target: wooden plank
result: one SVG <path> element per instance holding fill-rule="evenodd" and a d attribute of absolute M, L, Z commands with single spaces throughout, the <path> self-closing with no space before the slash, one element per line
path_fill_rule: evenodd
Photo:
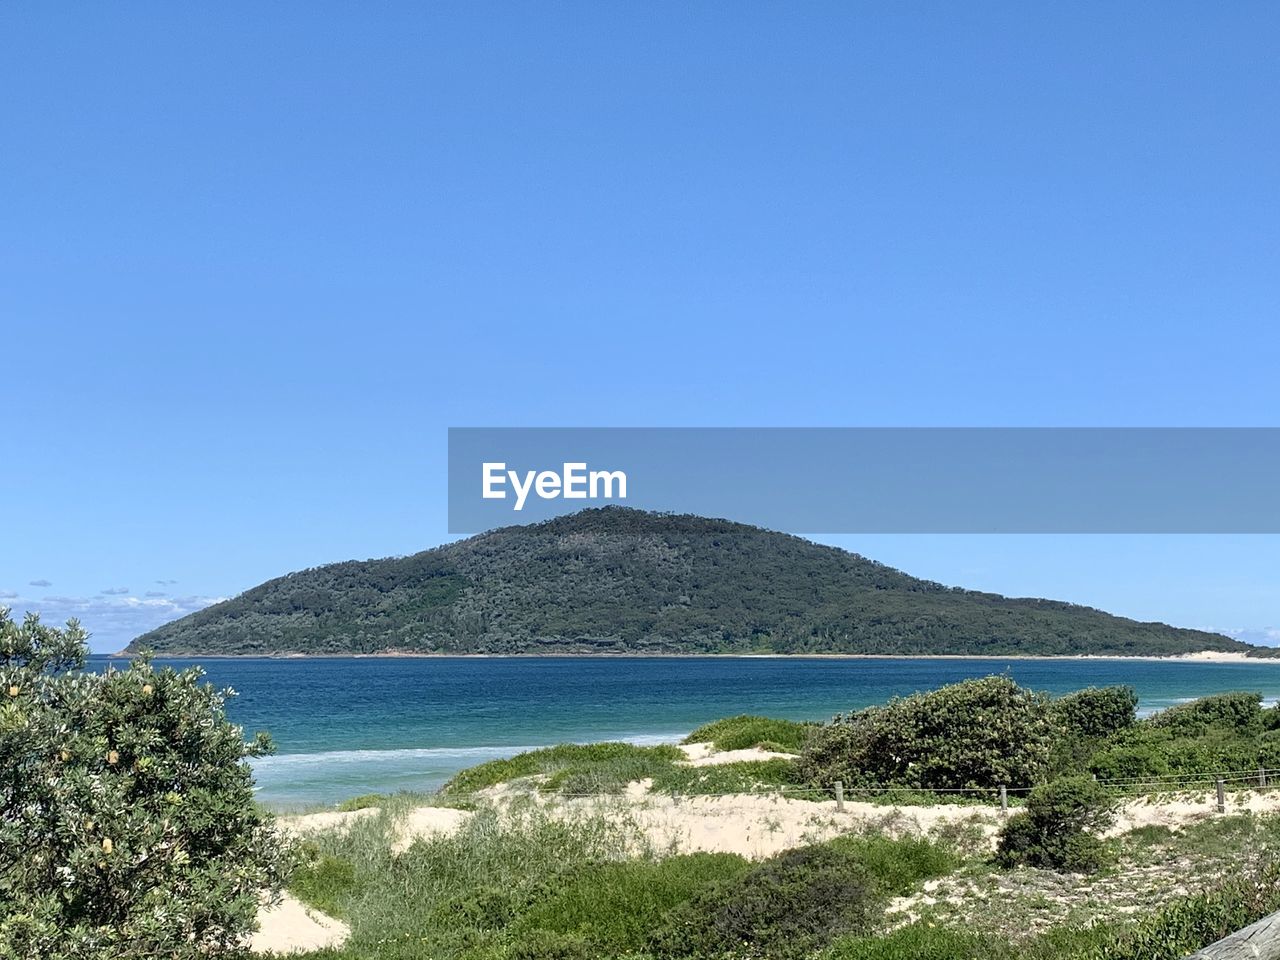
<path fill-rule="evenodd" d="M 1280 960 L 1280 912 L 1277 912 L 1191 955 L 1185 960 Z"/>

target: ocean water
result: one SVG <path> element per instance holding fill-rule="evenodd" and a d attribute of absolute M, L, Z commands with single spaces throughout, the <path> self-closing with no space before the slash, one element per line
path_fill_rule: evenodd
<path fill-rule="evenodd" d="M 246 731 L 269 730 L 277 744 L 278 754 L 254 762 L 259 800 L 279 810 L 329 804 L 363 793 L 435 789 L 459 769 L 538 746 L 617 739 L 641 743 L 673 742 L 703 722 L 745 712 L 812 721 L 967 678 L 1007 672 L 1021 685 L 1058 694 L 1094 685 L 1127 684 L 1136 689 L 1144 713 L 1203 695 L 1236 690 L 1258 691 L 1270 702 L 1280 697 L 1280 663 L 1211 663 L 1123 660 L 720 658 L 439 658 L 374 658 L 157 660 L 178 667 L 198 662 L 214 685 L 237 690 L 228 712 Z"/>

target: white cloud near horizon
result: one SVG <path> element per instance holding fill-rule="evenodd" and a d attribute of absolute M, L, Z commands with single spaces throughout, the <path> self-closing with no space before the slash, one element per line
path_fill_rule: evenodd
<path fill-rule="evenodd" d="M 1265 646 L 1280 646 L 1280 627 L 1264 627 L 1262 628 L 1250 628 L 1228 629 L 1218 631 L 1234 639 L 1253 644 Z"/>
<path fill-rule="evenodd" d="M 179 597 L 121 595 L 104 590 L 100 595 L 85 597 L 61 596 L 25 597 L 18 594 L 1 594 L 17 620 L 27 612 L 39 613 L 45 623 L 58 626 L 75 617 L 90 634 L 90 647 L 95 652 L 117 652 L 138 636 L 163 624 L 220 601 L 225 598 L 194 595 Z"/>

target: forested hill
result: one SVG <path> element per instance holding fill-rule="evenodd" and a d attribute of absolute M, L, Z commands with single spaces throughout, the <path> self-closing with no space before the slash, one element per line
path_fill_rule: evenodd
<path fill-rule="evenodd" d="M 582 512 L 535 525 L 507 527 L 407 557 L 337 563 L 286 575 L 143 635 L 129 649 L 184 654 L 335 654 L 360 652 L 539 653 L 581 652 L 650 653 L 1096 654 L 1163 655 L 1204 650 L 1265 652 L 1220 635 L 1119 618 L 1097 610 L 1048 600 L 1007 598 L 927 582 L 854 554 L 787 535 L 733 522 L 612 507 Z"/>

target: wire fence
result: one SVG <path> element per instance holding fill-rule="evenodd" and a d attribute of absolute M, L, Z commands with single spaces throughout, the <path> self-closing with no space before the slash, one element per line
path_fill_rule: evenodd
<path fill-rule="evenodd" d="M 827 785 L 782 784 L 718 791 L 660 790 L 656 794 L 682 800 L 742 797 L 766 797 L 817 802 L 835 801 L 839 808 L 846 799 L 872 798 L 882 803 L 924 804 L 932 799 L 943 803 L 965 801 L 998 805 L 1003 809 L 1025 798 L 1036 785 L 999 785 L 992 787 L 936 787 L 895 784 L 865 784 L 834 782 Z M 1280 789 L 1280 769 L 1260 767 L 1252 770 L 1209 771 L 1124 778 L 1094 778 L 1110 795 L 1123 798 L 1211 792 L 1216 793 L 1220 809 L 1227 793 Z M 540 794 L 548 799 L 571 800 L 616 800 L 626 796 L 625 791 L 567 792 L 553 790 Z M 481 802 L 495 800 L 495 792 L 441 794 L 441 799 L 453 802 Z"/>

